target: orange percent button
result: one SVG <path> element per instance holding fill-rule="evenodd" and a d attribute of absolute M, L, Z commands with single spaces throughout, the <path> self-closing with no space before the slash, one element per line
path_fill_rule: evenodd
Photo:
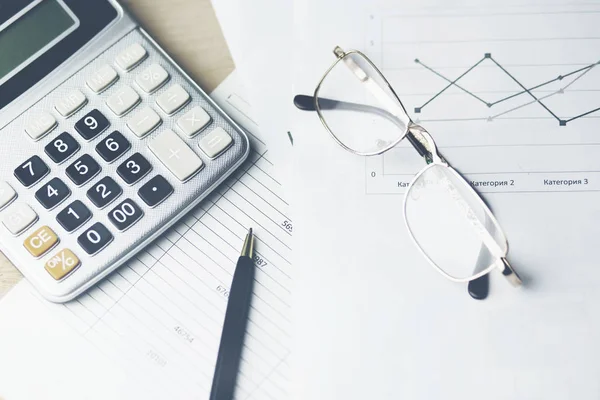
<path fill-rule="evenodd" d="M 68 274 L 77 267 L 80 263 L 80 261 L 76 255 L 69 249 L 63 249 L 58 253 L 48 260 L 45 265 L 45 268 L 52 277 L 56 280 L 60 280 Z"/>
<path fill-rule="evenodd" d="M 29 252 L 35 257 L 39 257 L 45 253 L 55 245 L 59 241 L 58 237 L 52 229 L 47 226 L 42 226 L 25 239 L 24 245 Z"/>

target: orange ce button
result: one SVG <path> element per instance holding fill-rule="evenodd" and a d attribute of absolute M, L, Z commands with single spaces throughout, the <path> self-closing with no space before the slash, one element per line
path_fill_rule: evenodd
<path fill-rule="evenodd" d="M 45 253 L 54 246 L 58 242 L 58 238 L 54 231 L 47 226 L 42 226 L 25 239 L 24 244 L 25 248 L 35 257 L 39 257 Z"/>

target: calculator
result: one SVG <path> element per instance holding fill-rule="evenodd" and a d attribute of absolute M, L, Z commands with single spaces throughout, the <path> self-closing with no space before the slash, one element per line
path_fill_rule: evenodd
<path fill-rule="evenodd" d="M 5 0 L 0 3 L 0 201 L 0 249 L 45 298 L 54 302 L 64 302 L 75 298 L 132 257 L 188 212 L 238 168 L 249 155 L 249 141 L 243 130 L 210 99 L 115 0 Z"/>

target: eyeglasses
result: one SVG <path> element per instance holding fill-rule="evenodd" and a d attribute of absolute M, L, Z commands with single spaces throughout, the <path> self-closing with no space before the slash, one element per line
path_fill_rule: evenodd
<path fill-rule="evenodd" d="M 438 152 L 434 141 L 426 129 L 412 121 L 401 101 L 385 77 L 367 56 L 356 50 L 346 52 L 336 46 L 334 53 L 337 59 L 326 72 L 317 86 L 313 96 L 297 95 L 294 100 L 297 107 L 304 110 L 316 111 L 323 125 L 337 143 L 347 151 L 362 156 L 372 156 L 381 154 L 397 146 L 405 137 L 425 160 L 427 164 L 412 180 L 405 195 L 403 209 L 405 222 L 412 239 L 423 255 L 436 270 L 449 280 L 457 282 L 469 282 L 469 293 L 476 298 L 485 298 L 487 294 L 487 274 L 496 268 L 515 286 L 521 286 L 521 280 L 506 258 L 508 247 L 507 239 L 493 214 L 476 192 L 466 181 Z"/>

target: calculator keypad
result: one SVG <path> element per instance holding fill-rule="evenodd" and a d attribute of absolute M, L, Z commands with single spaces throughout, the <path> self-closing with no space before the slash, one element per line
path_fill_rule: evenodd
<path fill-rule="evenodd" d="M 45 152 L 55 163 L 59 164 L 63 162 L 69 158 L 79 150 L 80 146 L 78 142 L 67 132 L 63 132 L 53 140 L 49 144 L 45 146 Z"/>
<path fill-rule="evenodd" d="M 130 142 L 118 131 L 114 131 L 100 142 L 96 147 L 96 150 L 101 157 L 107 162 L 110 163 L 116 160 L 128 150 L 131 146 Z"/>
<path fill-rule="evenodd" d="M 27 204 L 17 202 L 9 207 L 3 212 L 2 219 L 3 224 L 11 234 L 18 235 L 35 222 L 38 218 L 38 217 L 34 210 Z"/>
<path fill-rule="evenodd" d="M 77 240 L 79 244 L 86 253 L 93 255 L 97 253 L 109 244 L 113 240 L 113 236 L 107 228 L 102 224 L 102 223 L 98 222 L 94 224 L 80 235 Z"/>
<path fill-rule="evenodd" d="M 17 193 L 16 192 L 8 183 L 4 181 L 0 181 L 0 209 L 4 208 L 9 204 L 17 197 Z"/>
<path fill-rule="evenodd" d="M 149 107 L 144 107 L 134 114 L 127 123 L 128 128 L 139 138 L 141 138 L 145 136 L 155 129 L 161 123 L 161 119 L 159 115 L 153 110 Z"/>
<path fill-rule="evenodd" d="M 67 175 L 76 186 L 82 186 L 98 174 L 101 170 L 100 166 L 89 154 L 84 154 L 71 164 L 65 171 Z"/>
<path fill-rule="evenodd" d="M 29 187 L 33 185 L 38 182 L 49 173 L 50 170 L 46 163 L 43 162 L 39 156 L 35 155 L 17 167 L 14 171 L 15 176 L 25 187 Z"/>
<path fill-rule="evenodd" d="M 136 82 L 143 91 L 147 93 L 151 93 L 155 91 L 159 88 L 166 83 L 169 78 L 169 74 L 164 68 L 157 64 L 153 64 L 136 77 Z"/>
<path fill-rule="evenodd" d="M 167 129 L 154 138 L 149 144 L 149 148 L 154 154 L 169 170 L 175 177 L 181 181 L 185 181 L 191 177 L 201 169 L 203 165 L 202 159 L 175 133 L 171 130 Z"/>
<path fill-rule="evenodd" d="M 68 117 L 74 113 L 82 107 L 87 103 L 87 99 L 83 93 L 79 90 L 73 90 L 63 98 L 58 101 L 55 105 L 56 111 L 64 117 Z"/>
<path fill-rule="evenodd" d="M 124 231 L 130 227 L 138 221 L 143 216 L 143 212 L 134 201 L 130 199 L 126 199 L 118 205 L 108 213 L 108 217 L 112 224 L 120 231 Z"/>
<path fill-rule="evenodd" d="M 108 65 L 104 65 L 97 70 L 94 74 L 89 77 L 86 83 L 89 88 L 96 93 L 99 93 L 105 90 L 115 82 L 118 78 L 118 74 L 112 67 Z"/>
<path fill-rule="evenodd" d="M 189 102 L 190 98 L 189 93 L 178 84 L 173 84 L 163 93 L 157 98 L 157 103 L 160 108 L 168 115 L 172 115 L 180 109 Z"/>
<path fill-rule="evenodd" d="M 150 207 L 154 207 L 158 205 L 168 198 L 174 191 L 174 189 L 164 177 L 160 175 L 158 175 L 151 179 L 139 189 L 138 194 L 143 201 Z"/>
<path fill-rule="evenodd" d="M 122 194 L 122 189 L 111 177 L 107 176 L 99 181 L 94 185 L 87 191 L 87 196 L 94 205 L 99 208 L 104 208 Z"/>
<path fill-rule="evenodd" d="M 75 125 L 76 130 L 85 140 L 89 141 L 103 132 L 111 125 L 108 120 L 98 109 L 94 109 L 78 121 Z"/>
<path fill-rule="evenodd" d="M 60 225 L 68 232 L 73 232 L 87 222 L 92 216 L 91 211 L 79 200 L 75 200 L 64 209 L 58 213 L 56 218 Z"/>
<path fill-rule="evenodd" d="M 43 102 L 36 103 L 24 117 L 9 126 L 9 132 L 17 128 L 31 152 L 20 159 L 17 151 L 11 156 L 15 177 L 24 187 L 15 182 L 12 177 L 0 177 L 0 235 L 26 259 L 19 259 L 24 272 L 45 293 L 59 300 L 69 297 L 90 279 L 95 279 L 136 240 L 147 238 L 150 228 L 157 229 L 160 221 L 189 200 L 192 193 L 203 195 L 200 191 L 210 179 L 220 178 L 217 174 L 241 158 L 245 143 L 236 147 L 236 160 L 230 157 L 214 164 L 212 160 L 222 155 L 234 142 L 226 131 L 214 130 L 222 125 L 230 133 L 227 123 L 213 108 L 204 108 L 199 104 L 210 104 L 167 60 L 141 37 L 140 42 L 116 51 L 109 49 L 73 76 L 69 77 Z"/>
<path fill-rule="evenodd" d="M 139 153 L 135 153 L 121 164 L 117 169 L 118 175 L 129 185 L 134 184 L 141 179 L 152 170 L 152 166 L 144 156 Z"/>
<path fill-rule="evenodd" d="M 43 137 L 55 127 L 57 126 L 57 122 L 53 115 L 47 112 L 44 112 L 39 114 L 32 117 L 30 121 L 25 128 L 25 132 L 34 140 L 37 140 Z"/>
<path fill-rule="evenodd" d="M 36 199 L 40 202 L 45 209 L 52 209 L 65 200 L 71 193 L 70 189 L 67 186 L 63 181 L 56 177 L 48 182 L 36 191 L 35 195 Z"/>
<path fill-rule="evenodd" d="M 127 86 L 122 86 L 116 93 L 109 97 L 106 103 L 113 113 L 118 116 L 123 116 L 128 112 L 140 102 L 140 97 L 131 87 Z"/>
<path fill-rule="evenodd" d="M 136 43 L 131 45 L 119 54 L 116 58 L 116 63 L 122 70 L 127 71 L 131 70 L 147 57 L 147 52 L 140 44 Z"/>
<path fill-rule="evenodd" d="M 190 138 L 194 136 L 207 126 L 211 122 L 211 118 L 207 112 L 200 106 L 196 106 L 186 113 L 180 118 L 178 119 L 177 124 L 179 128 L 186 136 Z"/>
<path fill-rule="evenodd" d="M 37 258 L 44 254 L 56 245 L 59 241 L 59 239 L 55 232 L 48 226 L 42 226 L 36 230 L 25 239 L 24 245 L 31 255 Z"/>
<path fill-rule="evenodd" d="M 56 254 L 47 261 L 44 267 L 49 274 L 57 281 L 62 279 L 78 267 L 81 263 L 78 257 L 69 249 L 63 249 Z"/>
<path fill-rule="evenodd" d="M 212 131 L 207 135 L 200 140 L 199 145 L 200 148 L 209 158 L 214 159 L 218 156 L 230 146 L 233 142 L 231 137 L 223 128 L 219 127 Z"/>

